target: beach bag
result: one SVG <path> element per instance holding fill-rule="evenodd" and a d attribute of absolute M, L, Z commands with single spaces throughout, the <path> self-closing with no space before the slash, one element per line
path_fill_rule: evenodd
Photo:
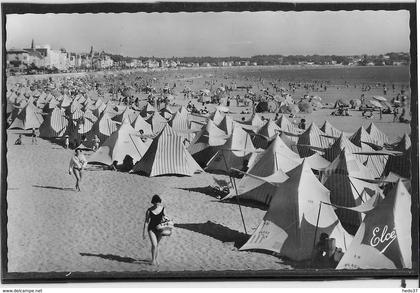
<path fill-rule="evenodd" d="M 156 228 L 159 232 L 161 236 L 169 236 L 173 233 L 172 232 L 174 225 L 173 221 L 168 218 L 169 217 L 164 216 L 163 215 L 162 220 L 159 225 L 156 226 Z"/>

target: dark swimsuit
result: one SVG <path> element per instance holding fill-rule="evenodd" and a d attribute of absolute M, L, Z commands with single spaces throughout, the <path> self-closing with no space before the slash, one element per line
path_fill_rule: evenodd
<path fill-rule="evenodd" d="M 159 214 L 155 215 L 150 208 L 149 210 L 150 220 L 149 224 L 148 225 L 148 231 L 151 231 L 155 233 L 156 235 L 158 232 L 158 230 L 156 228 L 161 222 L 164 215 L 164 207 Z"/>

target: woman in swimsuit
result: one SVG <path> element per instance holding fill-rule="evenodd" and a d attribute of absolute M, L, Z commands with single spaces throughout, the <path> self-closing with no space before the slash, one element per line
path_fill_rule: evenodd
<path fill-rule="evenodd" d="M 152 260 L 151 265 L 158 265 L 158 246 L 160 241 L 162 237 L 161 233 L 156 228 L 161 222 L 164 215 L 164 208 L 161 203 L 162 201 L 158 195 L 154 195 L 151 201 L 151 203 L 154 205 L 148 209 L 146 213 L 146 218 L 144 223 L 143 232 L 143 239 L 146 239 L 145 230 L 147 224 L 147 228 L 152 247 L 151 250 L 152 256 Z"/>

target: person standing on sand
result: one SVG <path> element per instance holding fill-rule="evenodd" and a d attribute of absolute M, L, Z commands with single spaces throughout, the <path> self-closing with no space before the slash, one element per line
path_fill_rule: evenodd
<path fill-rule="evenodd" d="M 164 209 L 161 198 L 156 194 L 152 197 L 151 203 L 154 205 L 146 211 L 146 215 L 144 224 L 143 229 L 143 239 L 147 238 L 145 232 L 147 224 L 147 229 L 152 247 L 151 246 L 151 250 L 152 258 L 151 265 L 159 265 L 158 260 L 158 253 L 159 243 L 163 237 L 157 227 L 162 221 L 163 217 L 165 216 Z"/>
<path fill-rule="evenodd" d="M 82 171 L 85 166 L 86 166 L 87 162 L 85 158 L 80 149 L 76 149 L 75 151 L 75 155 L 71 158 L 69 166 L 69 175 L 74 175 L 76 179 L 76 183 L 75 188 L 76 191 L 80 192 L 80 183 L 82 179 Z"/>
<path fill-rule="evenodd" d="M 32 138 L 32 144 L 37 144 L 37 135 L 35 129 L 36 128 L 32 128 L 31 136 Z"/>

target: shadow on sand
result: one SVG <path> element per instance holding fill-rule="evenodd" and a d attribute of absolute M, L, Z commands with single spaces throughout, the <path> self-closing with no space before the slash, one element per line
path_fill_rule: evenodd
<path fill-rule="evenodd" d="M 204 194 L 210 196 L 214 198 L 221 197 L 225 196 L 226 194 L 213 188 L 209 186 L 204 186 L 206 187 L 194 187 L 184 188 L 178 187 L 178 189 L 179 189 L 191 192 L 196 192 Z"/>
<path fill-rule="evenodd" d="M 53 189 L 57 190 L 70 191 L 74 191 L 74 188 L 66 187 L 62 187 L 50 186 L 34 185 L 32 186 L 38 188 Z"/>
<path fill-rule="evenodd" d="M 233 243 L 235 248 L 239 248 L 245 244 L 249 237 L 249 236 L 244 233 L 233 230 L 225 226 L 209 221 L 205 223 L 193 223 L 175 224 L 175 227 L 184 229 L 199 233 L 216 239 L 225 243 Z"/>
<path fill-rule="evenodd" d="M 150 260 L 142 260 L 136 259 L 129 257 L 125 257 L 116 255 L 108 254 L 100 254 L 84 253 L 80 253 L 81 256 L 87 256 L 98 257 L 103 259 L 116 261 L 118 262 L 131 263 L 146 264 L 150 264 Z"/>

